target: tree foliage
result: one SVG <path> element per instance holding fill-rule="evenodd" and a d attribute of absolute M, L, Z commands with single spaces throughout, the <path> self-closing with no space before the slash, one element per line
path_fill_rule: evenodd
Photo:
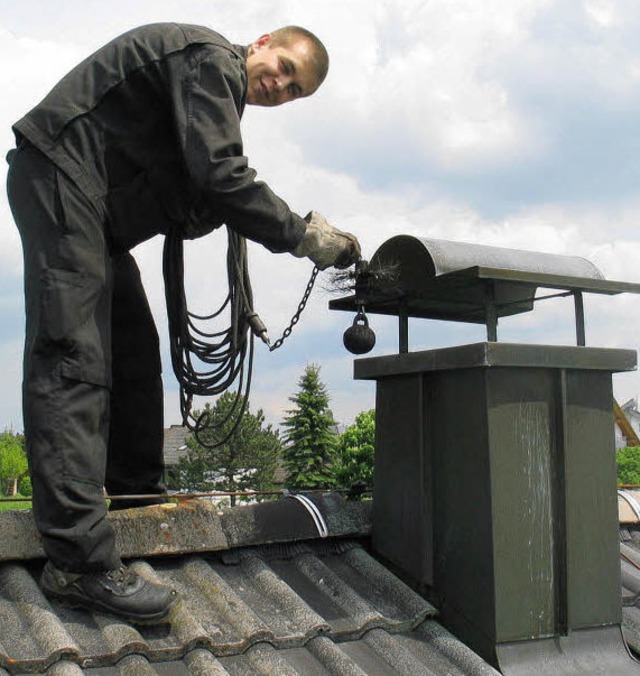
<path fill-rule="evenodd" d="M 319 376 L 320 367 L 316 365 L 308 365 L 298 382 L 299 391 L 289 399 L 296 407 L 288 410 L 283 425 L 286 429 L 284 437 L 285 445 L 283 452 L 284 465 L 287 473 L 285 483 L 286 487 L 294 489 L 304 489 L 327 488 L 333 485 L 332 465 L 334 458 L 337 440 L 333 415 L 329 406 L 329 395 Z"/>
<path fill-rule="evenodd" d="M 239 426 L 227 442 L 217 448 L 208 448 L 202 445 L 194 438 L 187 439 L 187 455 L 179 460 L 178 466 L 169 483 L 171 488 L 195 491 L 220 491 L 273 490 L 276 465 L 281 452 L 281 443 L 278 431 L 265 424 L 264 412 L 260 410 L 255 414 L 251 413 L 248 404 Z M 204 410 L 211 422 L 217 427 L 215 435 L 208 429 L 199 434 L 203 442 L 209 444 L 227 434 L 231 425 L 229 414 L 235 398 L 234 394 L 226 392 L 219 397 L 213 406 L 207 403 Z M 235 497 L 231 496 L 231 505 L 236 503 Z M 203 412 L 195 412 L 196 418 Z"/>
<path fill-rule="evenodd" d="M 640 447 L 627 447 L 618 451 L 616 456 L 618 475 L 618 483 L 625 485 L 640 485 Z"/>
<path fill-rule="evenodd" d="M 373 475 L 375 444 L 375 409 L 363 411 L 357 415 L 353 425 L 349 426 L 340 436 L 333 470 L 336 486 L 348 488 L 360 483 L 369 486 L 373 486 Z"/>
<path fill-rule="evenodd" d="M 0 434 L 0 492 L 9 495 L 14 495 L 17 490 L 18 483 L 28 475 L 28 468 L 24 440 L 24 436 L 20 434 L 15 434 L 9 430 L 6 430 Z"/>

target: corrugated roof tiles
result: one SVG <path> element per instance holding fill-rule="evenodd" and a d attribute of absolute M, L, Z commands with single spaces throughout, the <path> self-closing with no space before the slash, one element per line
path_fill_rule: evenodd
<path fill-rule="evenodd" d="M 638 654 L 640 654 L 640 532 L 635 528 L 623 528 L 621 530 L 621 576 L 622 596 L 623 632 L 628 645 Z"/>
<path fill-rule="evenodd" d="M 328 496 L 313 497 L 326 518 L 331 538 L 319 539 L 313 521 L 294 499 L 219 512 L 205 504 L 190 503 L 170 509 L 149 508 L 111 514 L 121 548 L 140 575 L 176 586 L 184 600 L 168 624 L 143 628 L 97 613 L 63 607 L 44 598 L 37 583 L 44 561 L 28 513 L 2 514 L 0 528 L 5 536 L 0 544 L 0 676 L 44 672 L 51 676 L 180 674 L 250 676 L 326 675 L 495 676 L 497 672 L 439 624 L 436 610 L 368 553 L 365 545 L 370 526 L 368 506 Z M 640 530 L 635 526 L 621 527 L 621 562 L 624 633 L 630 647 L 640 654 Z"/>
<path fill-rule="evenodd" d="M 76 674 L 80 673 L 163 674 L 337 674 L 440 674 L 486 676 L 497 673 L 432 619 L 437 611 L 374 559 L 355 541 L 336 541 L 240 549 L 209 556 L 189 556 L 133 562 L 132 567 L 145 578 L 174 585 L 184 597 L 170 624 L 153 627 L 136 627 L 98 613 L 68 609 L 45 599 L 36 583 L 42 564 L 28 566 L 7 562 L 0 567 L 0 666 L 10 673 Z"/>
<path fill-rule="evenodd" d="M 367 505 L 358 506 L 327 496 L 318 499 L 332 537 L 312 540 L 315 528 L 307 512 L 293 499 L 217 513 L 206 506 L 185 505 L 172 510 L 140 509 L 129 520 L 123 512 L 111 515 L 122 550 L 138 554 L 129 563 L 143 577 L 172 584 L 184 599 L 167 625 L 140 627 L 97 613 L 63 607 L 46 599 L 37 584 L 43 563 L 30 529 L 24 529 L 25 540 L 14 562 L 0 544 L 0 672 L 0 674 L 46 673 L 55 676 L 115 674 L 142 676 L 147 674 L 248 675 L 409 675 L 492 676 L 498 673 L 438 623 L 435 609 L 368 553 L 360 538 L 367 533 Z M 162 546 L 163 553 L 174 555 L 158 557 L 153 535 L 171 534 Z M 7 531 L 18 542 L 23 513 Z M 214 533 L 210 552 L 199 542 L 207 533 Z M 188 531 L 198 530 L 197 546 L 190 550 Z"/>

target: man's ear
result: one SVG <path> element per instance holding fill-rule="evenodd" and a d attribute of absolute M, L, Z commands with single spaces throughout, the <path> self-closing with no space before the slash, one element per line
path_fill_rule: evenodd
<path fill-rule="evenodd" d="M 251 44 L 249 50 L 249 55 L 255 52 L 269 47 L 271 43 L 271 34 L 264 34 Z"/>

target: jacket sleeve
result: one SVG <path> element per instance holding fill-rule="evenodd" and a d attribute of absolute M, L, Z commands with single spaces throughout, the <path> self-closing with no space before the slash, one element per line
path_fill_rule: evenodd
<path fill-rule="evenodd" d="M 305 234 L 306 222 L 291 210 L 264 182 L 256 180 L 256 171 L 249 167 L 243 152 L 240 123 L 246 77 L 244 61 L 235 54 L 223 48 L 208 45 L 191 54 L 188 66 L 177 83 L 173 77 L 172 89 L 174 110 L 180 144 L 188 176 L 197 196 L 198 210 L 203 213 L 209 212 L 216 220 L 223 221 L 234 230 L 276 252 L 293 250 Z"/>

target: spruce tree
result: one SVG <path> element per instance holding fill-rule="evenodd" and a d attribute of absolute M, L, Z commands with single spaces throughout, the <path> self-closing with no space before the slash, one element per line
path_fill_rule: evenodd
<path fill-rule="evenodd" d="M 332 487 L 332 466 L 337 440 L 333 415 L 329 407 L 329 397 L 325 386 L 319 378 L 319 366 L 311 364 L 307 366 L 298 383 L 299 391 L 289 399 L 296 405 L 294 409 L 288 410 L 283 425 L 287 430 L 284 435 L 285 446 L 283 450 L 284 465 L 287 473 L 285 487 L 293 489 L 304 489 L 327 488 Z"/>

